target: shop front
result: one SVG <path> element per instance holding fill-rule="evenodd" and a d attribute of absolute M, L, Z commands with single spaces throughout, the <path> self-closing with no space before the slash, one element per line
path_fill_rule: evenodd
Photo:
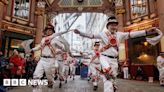
<path fill-rule="evenodd" d="M 146 41 L 145 37 L 140 37 L 136 38 L 132 38 L 126 41 L 126 49 L 127 57 L 129 60 L 129 64 L 130 74 L 132 79 L 147 80 L 148 80 L 149 77 L 153 77 L 154 79 L 158 79 L 158 71 L 156 67 L 156 59 L 158 55 L 160 49 L 160 45 L 158 44 L 154 46 L 150 44 Z M 142 22 L 131 25 L 125 28 L 125 31 L 137 31 L 142 30 L 153 27 L 158 27 L 158 19 L 152 19 L 154 20 L 149 20 Z M 155 36 L 156 34 L 152 35 L 150 36 Z"/>
<path fill-rule="evenodd" d="M 23 47 L 21 45 L 22 42 L 29 39 L 34 39 L 34 30 L 36 29 L 20 25 L 15 24 L 10 22 L 3 21 L 2 30 L 0 31 L 1 35 L 0 38 L 1 36 L 1 41 L 0 39 L 1 44 L 0 47 L 1 45 L 1 50 L 2 50 L 6 58 L 7 57 L 8 57 L 12 55 L 14 49 L 16 49 L 20 51 L 20 52 L 24 52 Z"/>
<path fill-rule="evenodd" d="M 5 56 L 7 57 L 12 55 L 14 49 L 16 49 L 21 52 L 24 53 L 24 51 L 21 45 L 21 43 L 25 40 L 32 39 L 32 37 L 30 36 L 18 33 L 15 33 L 6 31 L 3 36 L 2 46 L 2 50 L 3 50 Z"/>

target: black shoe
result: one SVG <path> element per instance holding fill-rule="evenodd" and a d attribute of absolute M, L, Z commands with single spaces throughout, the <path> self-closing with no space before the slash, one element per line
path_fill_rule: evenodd
<path fill-rule="evenodd" d="M 53 83 L 54 82 L 50 81 L 48 83 L 48 88 L 52 88 L 53 87 Z"/>
<path fill-rule="evenodd" d="M 65 80 L 65 83 L 67 83 L 67 80 Z"/>
<path fill-rule="evenodd" d="M 32 85 L 33 89 L 34 88 L 38 87 L 38 85 Z"/>
<path fill-rule="evenodd" d="M 62 86 L 62 83 L 59 83 L 59 88 L 63 87 Z"/>
<path fill-rule="evenodd" d="M 113 85 L 114 91 L 115 92 L 117 91 L 118 87 L 115 85 Z"/>
<path fill-rule="evenodd" d="M 49 85 L 48 84 L 48 88 L 53 88 L 53 84 Z"/>
<path fill-rule="evenodd" d="M 56 75 L 55 74 L 54 80 L 57 80 L 58 76 Z"/>
<path fill-rule="evenodd" d="M 74 76 L 73 79 L 74 80 L 75 80 Z"/>
<path fill-rule="evenodd" d="M 88 77 L 88 81 L 92 80 L 90 79 L 92 78 Z"/>
<path fill-rule="evenodd" d="M 98 88 L 98 86 L 94 86 L 93 89 L 95 92 Z"/>

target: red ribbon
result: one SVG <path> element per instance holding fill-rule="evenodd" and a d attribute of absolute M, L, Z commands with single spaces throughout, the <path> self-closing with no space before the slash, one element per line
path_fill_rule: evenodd
<path fill-rule="evenodd" d="M 100 55 L 99 51 L 95 51 L 96 56 L 100 56 Z"/>
<path fill-rule="evenodd" d="M 108 41 L 109 39 L 109 43 L 113 46 L 116 46 L 117 45 L 117 41 L 115 36 L 114 35 L 110 35 Z"/>

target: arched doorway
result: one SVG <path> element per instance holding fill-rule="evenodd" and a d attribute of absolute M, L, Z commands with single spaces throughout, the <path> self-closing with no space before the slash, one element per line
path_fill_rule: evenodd
<path fill-rule="evenodd" d="M 39 43 L 41 38 L 41 34 L 40 30 L 44 28 L 46 24 L 52 22 L 52 19 L 56 16 L 60 14 L 67 13 L 79 13 L 74 16 L 79 16 L 78 14 L 84 13 L 88 12 L 93 13 L 93 12 L 100 13 L 104 14 L 108 16 L 115 15 L 117 15 L 117 17 L 119 21 L 119 30 L 124 31 L 123 28 L 123 17 L 122 13 L 126 12 L 123 6 L 123 0 L 38 0 L 37 5 L 36 13 L 38 14 L 37 24 L 36 37 L 36 44 L 38 44 Z M 124 55 L 123 59 L 125 59 L 125 55 Z M 124 53 L 125 54 L 125 50 Z"/>
<path fill-rule="evenodd" d="M 41 35 L 40 33 L 41 25 L 43 29 L 45 25 L 53 21 L 51 20 L 56 16 L 65 13 L 72 13 L 70 16 L 72 15 L 72 17 L 74 12 L 76 17 L 80 16 L 78 14 L 84 13 L 88 12 L 93 13 L 93 12 L 105 14 L 107 16 L 115 15 L 116 14 L 119 20 L 119 30 L 124 31 L 123 28 L 123 17 L 122 13 L 124 13 L 123 3 L 122 0 L 39 0 L 38 3 L 37 13 L 44 13 L 42 15 L 38 14 L 38 22 L 37 20 L 38 26 L 38 30 L 36 32 L 36 44 L 39 43 Z M 125 50 L 124 53 L 124 57 L 121 59 L 125 59 Z M 72 37 L 74 37 L 73 35 Z M 123 51 L 122 49 L 121 51 Z M 87 43 L 86 44 L 87 46 Z"/>

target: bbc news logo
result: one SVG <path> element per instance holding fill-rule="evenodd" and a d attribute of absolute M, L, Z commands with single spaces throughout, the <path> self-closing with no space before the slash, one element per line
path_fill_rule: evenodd
<path fill-rule="evenodd" d="M 24 86 L 31 85 L 29 86 L 43 85 L 48 85 L 48 80 L 32 79 L 27 79 L 29 80 L 25 79 L 3 79 L 3 86 Z"/>

